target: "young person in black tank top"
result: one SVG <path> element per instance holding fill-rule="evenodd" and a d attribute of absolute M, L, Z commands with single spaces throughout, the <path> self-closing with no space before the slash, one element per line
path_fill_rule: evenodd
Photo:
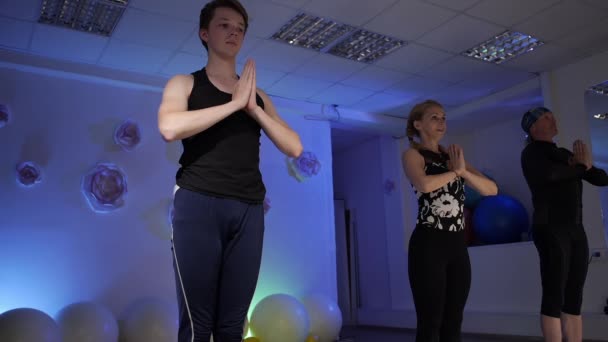
<path fill-rule="evenodd" d="M 417 317 L 416 342 L 454 342 L 461 341 L 461 327 L 464 309 L 469 292 L 471 277 L 470 262 L 464 235 L 464 223 L 463 212 L 465 196 L 464 187 L 465 183 L 484 195 L 496 195 L 497 185 L 465 162 L 462 148 L 456 145 L 451 145 L 446 149 L 439 144 L 446 131 L 446 116 L 441 104 L 433 100 L 428 100 L 414 106 L 408 117 L 406 133 L 410 141 L 411 147 L 403 153 L 403 168 L 414 189 L 418 199 L 418 210 L 417 223 L 409 242 L 408 259 L 408 271 Z M 415 136 L 420 142 L 414 141 Z"/>
<path fill-rule="evenodd" d="M 552 140 L 558 134 L 557 123 L 553 114 L 548 108 L 538 107 L 525 113 L 521 123 L 522 129 L 528 134 L 529 142 L 522 152 L 521 157 L 522 170 L 531 192 L 534 209 L 533 218 L 533 237 L 539 255 L 542 286 L 541 326 L 546 342 L 562 341 L 562 333 L 567 341 L 582 341 L 582 321 L 581 310 L 584 286 L 588 268 L 589 249 L 582 216 L 583 205 L 582 200 L 583 180 L 597 186 L 608 186 L 608 176 L 605 171 L 593 166 L 592 156 L 586 145 L 580 139 L 574 142 L 572 152 L 564 148 L 559 148 Z"/>
<path fill-rule="evenodd" d="M 189 75 L 177 75 L 170 79 L 165 88 L 158 115 L 159 130 L 166 141 L 181 140 L 184 148 L 176 178 L 178 189 L 175 194 L 172 245 L 179 312 L 178 342 L 209 341 L 212 334 L 216 342 L 236 342 L 242 340 L 244 322 L 256 287 L 261 259 L 264 228 L 263 200 L 265 196 L 265 189 L 259 167 L 260 130 L 264 131 L 274 144 L 286 155 L 296 157 L 300 155 L 302 147 L 299 137 L 278 115 L 269 97 L 256 86 L 256 73 L 254 61 L 248 60 L 239 78 L 235 71 L 236 57 L 241 47 L 248 24 L 248 15 L 237 0 L 212 0 L 201 10 L 199 36 L 208 53 L 208 61 L 206 67 Z"/>

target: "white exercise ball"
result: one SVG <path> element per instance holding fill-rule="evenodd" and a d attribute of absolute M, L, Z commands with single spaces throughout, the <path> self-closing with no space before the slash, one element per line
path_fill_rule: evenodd
<path fill-rule="evenodd" d="M 120 340 L 124 342 L 165 342 L 177 340 L 178 324 L 178 319 L 176 309 L 162 300 L 153 298 L 144 298 L 136 301 L 132 303 L 121 317 L 119 324 L 120 328 Z"/>
<path fill-rule="evenodd" d="M 101 305 L 91 302 L 77 302 L 69 305 L 59 311 L 55 318 L 58 325 L 63 342 L 118 342 L 118 325 L 114 316 L 108 309 Z"/>
<path fill-rule="evenodd" d="M 304 306 L 295 298 L 289 295 L 283 294 L 275 294 L 264 298 L 257 304 L 252 313 L 249 325 L 253 335 L 263 342 L 304 342 L 308 334 L 310 326 L 308 315 Z"/>
<path fill-rule="evenodd" d="M 6 312 L 0 315 L 0 341 L 13 342 L 61 342 L 59 329 L 55 321 L 50 316 L 43 312 L 35 309 L 27 308 L 18 308 Z"/>
<path fill-rule="evenodd" d="M 310 335 L 317 336 L 319 342 L 331 342 L 337 340 L 342 326 L 342 314 L 340 309 L 336 302 L 326 295 L 317 294 L 313 294 L 302 298 L 302 302 L 309 316 L 310 322 Z"/>

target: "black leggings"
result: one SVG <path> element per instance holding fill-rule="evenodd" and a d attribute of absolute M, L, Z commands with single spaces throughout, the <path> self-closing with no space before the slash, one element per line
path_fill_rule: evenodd
<path fill-rule="evenodd" d="M 416 342 L 461 342 L 461 329 L 463 314 L 471 283 L 471 272 L 469 256 L 463 232 L 450 232 L 434 230 L 432 228 L 416 227 L 409 242 L 409 252 L 408 261 L 410 285 L 412 290 L 417 317 Z"/>
<path fill-rule="evenodd" d="M 174 264 L 179 312 L 178 342 L 209 342 L 212 332 L 216 342 L 242 342 L 243 325 L 256 287 L 261 260 L 264 228 L 264 212 L 261 204 L 248 204 L 237 200 L 217 198 L 190 191 L 182 188 L 176 192 L 174 201 L 173 238 Z"/>
<path fill-rule="evenodd" d="M 583 290 L 587 274 L 589 251 L 586 234 L 582 225 L 568 227 L 561 227 L 535 226 L 533 231 L 534 241 L 539 254 L 542 286 L 542 298 L 541 313 L 546 316 L 560 318 L 562 312 L 571 315 L 580 315 L 583 296 Z"/>

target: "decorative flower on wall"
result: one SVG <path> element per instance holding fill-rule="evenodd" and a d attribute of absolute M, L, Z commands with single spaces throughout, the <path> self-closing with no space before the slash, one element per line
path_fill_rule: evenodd
<path fill-rule="evenodd" d="M 127 180 L 125 175 L 116 165 L 108 163 L 99 163 L 85 175 L 82 179 L 81 189 L 90 206 L 94 211 L 103 213 L 110 212 L 124 206 L 124 198 L 127 192 Z"/>
<path fill-rule="evenodd" d="M 315 155 L 315 154 L 309 151 L 305 151 L 297 158 L 287 158 L 287 165 L 289 174 L 301 183 L 305 179 L 317 174 L 320 170 L 321 164 Z"/>
<path fill-rule="evenodd" d="M 121 125 L 117 127 L 114 133 L 114 142 L 121 147 L 124 151 L 130 151 L 134 150 L 141 141 L 141 137 L 140 130 L 138 125 L 135 121 L 129 120 L 125 120 Z"/>
<path fill-rule="evenodd" d="M 7 106 L 0 104 L 0 128 L 1 128 L 7 125 L 9 121 L 10 117 L 10 112 Z"/>
<path fill-rule="evenodd" d="M 390 179 L 386 179 L 384 182 L 384 191 L 386 195 L 390 194 L 395 190 L 396 186 L 394 181 Z"/>
<path fill-rule="evenodd" d="M 28 187 L 33 186 L 38 183 L 42 181 L 42 175 L 41 170 L 38 165 L 31 161 L 27 161 L 18 164 L 16 168 L 17 178 L 17 182 L 21 185 Z"/>
<path fill-rule="evenodd" d="M 267 213 L 271 208 L 270 202 L 271 202 L 269 198 L 267 197 L 265 197 L 263 202 L 263 206 L 264 214 L 268 214 Z"/>

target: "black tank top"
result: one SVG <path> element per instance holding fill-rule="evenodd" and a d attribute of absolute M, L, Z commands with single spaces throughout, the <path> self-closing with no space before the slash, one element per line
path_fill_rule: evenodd
<path fill-rule="evenodd" d="M 463 215 L 465 195 L 464 190 L 464 182 L 461 177 L 457 177 L 442 187 L 429 193 L 422 193 L 413 188 L 418 199 L 418 215 L 416 225 L 420 226 L 450 232 L 460 232 L 464 230 L 464 222 Z M 428 175 L 437 175 L 450 171 L 447 163 L 449 156 L 445 153 L 437 153 L 423 149 L 418 149 L 419 153 L 424 157 L 425 163 L 424 171 Z"/>
<path fill-rule="evenodd" d="M 230 115 L 202 132 L 182 140 L 183 152 L 179 162 L 181 166 L 176 175 L 176 184 L 180 187 L 193 191 L 219 197 L 236 199 L 251 203 L 263 203 L 266 191 L 259 168 L 259 161 L 261 126 L 242 109 Z M 193 73 L 194 81 L 193 88 L 188 99 L 188 110 L 191 111 L 221 105 L 230 102 L 233 95 L 221 91 L 212 84 L 204 68 Z M 263 99 L 258 94 L 255 99 L 260 107 L 264 108 Z"/>

